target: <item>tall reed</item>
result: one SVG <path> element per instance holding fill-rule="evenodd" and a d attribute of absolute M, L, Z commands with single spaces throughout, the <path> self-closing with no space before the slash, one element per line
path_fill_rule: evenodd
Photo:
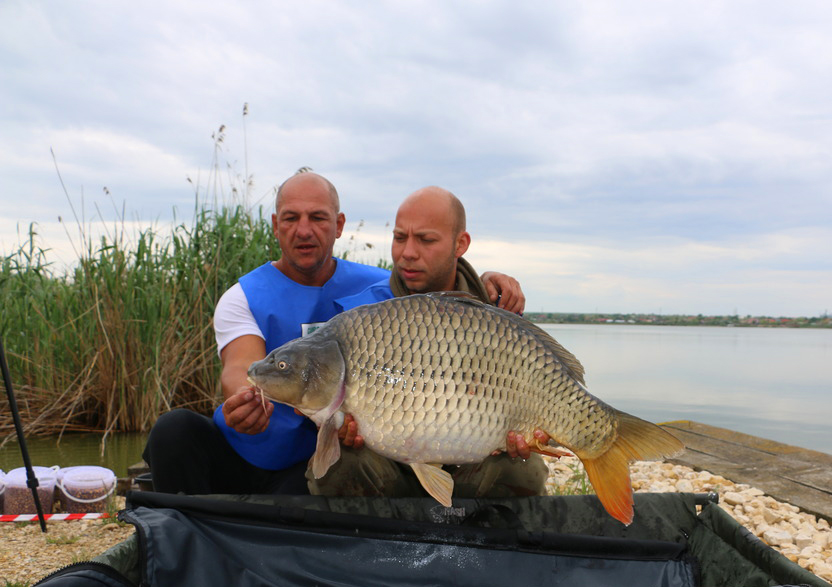
<path fill-rule="evenodd" d="M 153 227 L 140 229 L 136 235 L 128 235 L 123 228 L 96 240 L 84 236 L 77 264 L 67 271 L 54 271 L 32 225 L 25 242 L 13 253 L 0 259 L 0 326 L 25 426 L 30 434 L 85 430 L 108 431 L 147 431 L 159 413 L 174 407 L 188 407 L 207 413 L 219 400 L 219 371 L 211 320 L 218 297 L 244 273 L 281 255 L 268 217 L 248 211 L 242 204 L 213 209 L 197 204 L 192 222 L 179 224 L 165 231 Z M 9 435 L 12 425 L 4 394 L 0 401 L 0 435 Z"/>

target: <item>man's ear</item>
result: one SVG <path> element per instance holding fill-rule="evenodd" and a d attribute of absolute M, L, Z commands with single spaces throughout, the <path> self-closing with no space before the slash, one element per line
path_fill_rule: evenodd
<path fill-rule="evenodd" d="M 272 223 L 273 234 L 275 238 L 279 240 L 278 229 L 278 218 L 276 213 L 272 213 L 271 217 Z"/>
<path fill-rule="evenodd" d="M 455 257 L 458 258 L 465 254 L 469 247 L 471 240 L 470 234 L 466 231 L 462 231 L 457 238 L 455 254 Z"/>
<path fill-rule="evenodd" d="M 339 212 L 336 221 L 337 232 L 336 230 L 336 238 L 340 238 L 345 224 L 345 215 L 343 212 Z"/>

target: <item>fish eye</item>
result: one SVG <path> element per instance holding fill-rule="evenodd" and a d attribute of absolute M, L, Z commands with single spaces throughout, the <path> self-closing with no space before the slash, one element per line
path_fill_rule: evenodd
<path fill-rule="evenodd" d="M 284 361 L 280 361 L 277 363 L 277 367 L 279 370 L 283 370 L 287 369 L 288 366 L 286 362 Z"/>

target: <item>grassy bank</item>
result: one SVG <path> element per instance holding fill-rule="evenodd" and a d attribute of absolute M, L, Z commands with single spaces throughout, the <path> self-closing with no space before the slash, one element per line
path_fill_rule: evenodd
<path fill-rule="evenodd" d="M 245 272 L 281 255 L 268 218 L 235 205 L 212 209 L 198 205 L 191 221 L 166 230 L 147 228 L 131 235 L 118 225 L 101 239 L 83 237 L 76 245 L 79 257 L 70 269 L 57 271 L 50 265 L 33 226 L 24 244 L 0 260 L 0 329 L 22 417 L 28 433 L 41 434 L 68 431 L 147 431 L 159 413 L 182 406 L 208 412 L 218 399 L 219 366 L 216 356 L 211 319 L 218 297 Z M 0 438 L 14 430 L 4 394 L 0 398 Z"/>

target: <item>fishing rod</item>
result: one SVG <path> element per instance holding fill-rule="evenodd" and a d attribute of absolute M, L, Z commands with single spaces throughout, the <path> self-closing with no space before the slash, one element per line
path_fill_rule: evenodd
<path fill-rule="evenodd" d="M 39 482 L 32 467 L 28 452 L 17 406 L 13 391 L 11 379 L 2 342 L 2 338 L 0 338 L 0 366 L 5 387 L 8 399 L 9 406 L 13 419 L 27 476 L 27 485 L 31 490 L 42 532 L 46 534 L 47 530 L 44 514 L 37 490 Z"/>

